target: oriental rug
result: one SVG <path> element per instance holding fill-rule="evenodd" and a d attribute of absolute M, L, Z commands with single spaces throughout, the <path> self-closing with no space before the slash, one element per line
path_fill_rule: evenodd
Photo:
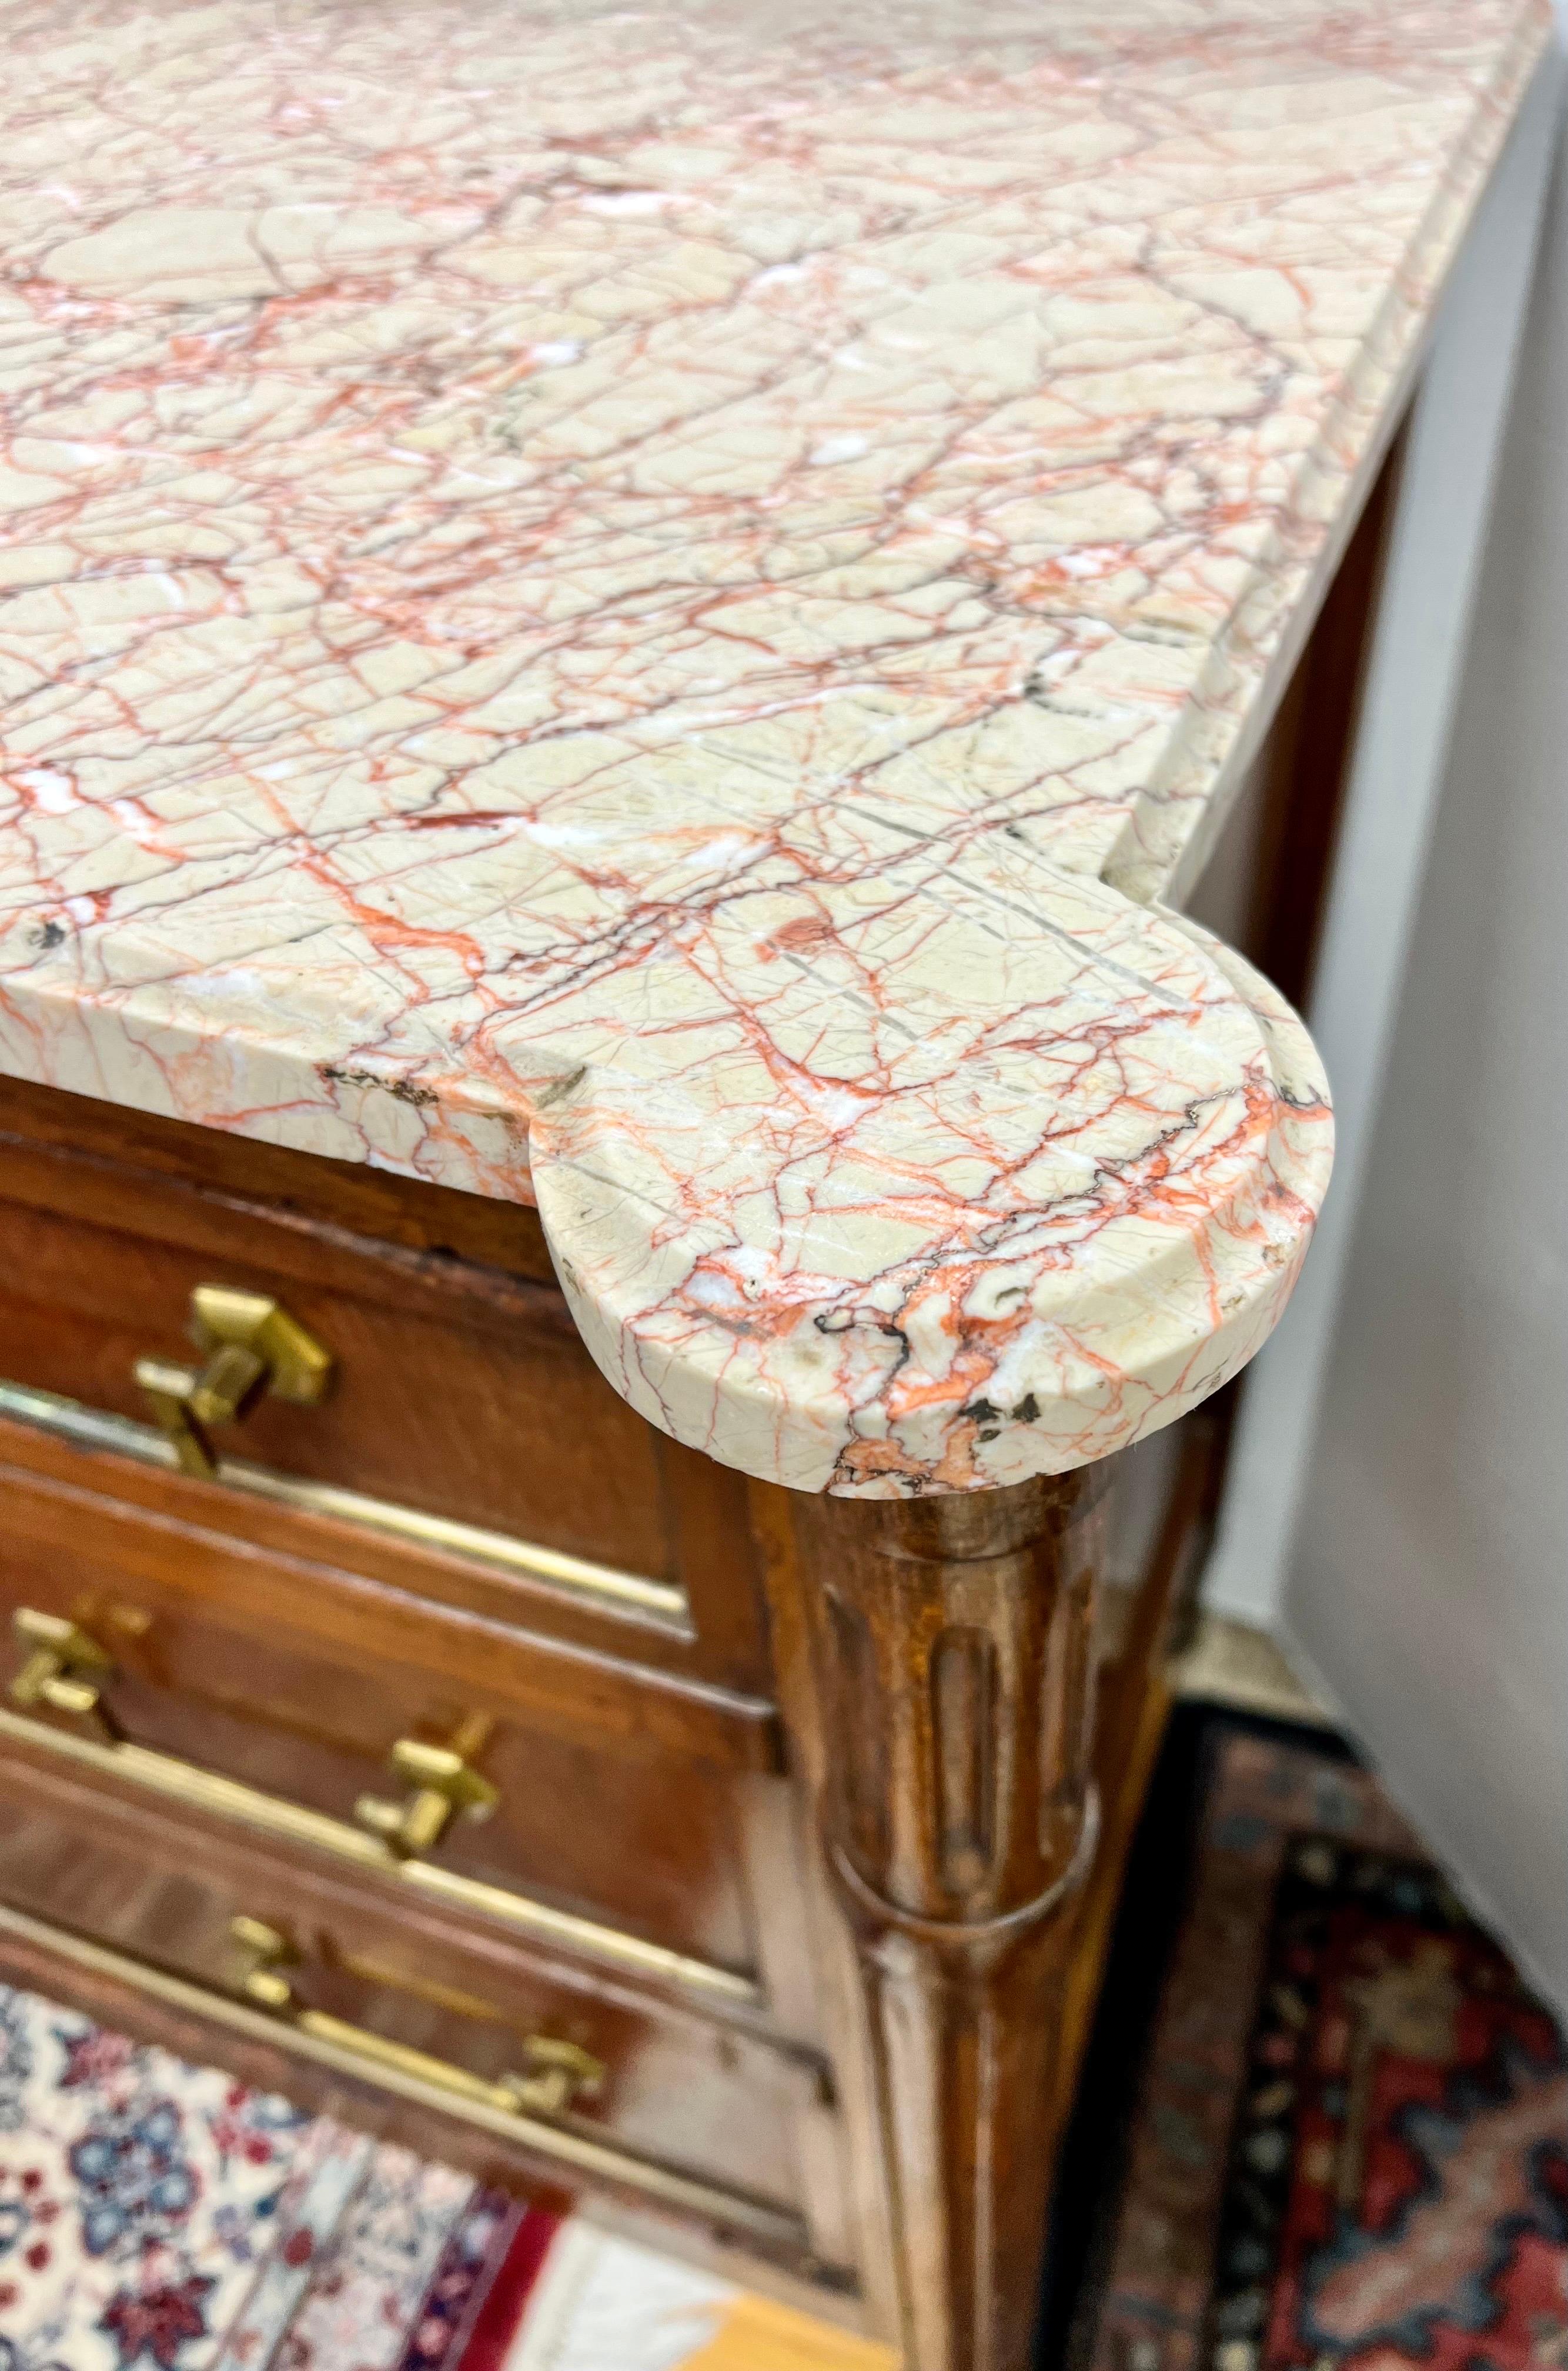
<path fill-rule="evenodd" d="M 1472 1920 L 1368 1774 L 1302 1744 L 1228 1733 L 1214 1757 L 1186 1914 L 1169 1968 L 1131 2132 L 1120 2201 L 1071 2352 L 1083 2371 L 1560 2371 L 1568 2364 L 1568 2066 L 1561 2032 L 1497 1946 Z"/>
<path fill-rule="evenodd" d="M 894 2371 L 891 2353 L 616 2237 L 477 2187 L 468 2178 L 124 2037 L 38 1996 L 0 1985 L 0 2371 Z"/>

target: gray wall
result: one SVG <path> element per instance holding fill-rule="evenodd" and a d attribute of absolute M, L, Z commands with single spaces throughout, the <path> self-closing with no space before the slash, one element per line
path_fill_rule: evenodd
<path fill-rule="evenodd" d="M 1557 2001 L 1568 2008 L 1568 173 L 1560 156 L 1451 755 L 1339 1327 L 1286 1610 L 1286 1627 L 1321 1671 L 1430 1841 Z"/>

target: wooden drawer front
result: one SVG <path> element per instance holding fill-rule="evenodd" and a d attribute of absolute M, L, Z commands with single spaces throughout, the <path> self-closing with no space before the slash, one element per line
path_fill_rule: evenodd
<path fill-rule="evenodd" d="M 740 1479 L 664 1440 L 625 1405 L 594 1368 L 556 1287 L 234 1204 L 184 1186 L 0 1138 L 0 1380 L 120 1419 L 128 1452 L 157 1456 L 164 1447 L 133 1370 L 140 1357 L 200 1366 L 189 1335 L 194 1288 L 215 1284 L 273 1298 L 332 1355 L 332 1378 L 322 1404 L 302 1406 L 265 1393 L 211 1437 L 236 1488 L 247 1466 L 292 1481 L 305 1504 L 312 1488 L 375 1553 L 389 1523 L 432 1557 L 467 1557 L 523 1590 L 573 1610 L 646 1625 L 650 1656 L 752 1683 L 764 1667 Z"/>
<path fill-rule="evenodd" d="M 501 1797 L 488 1819 L 454 1821 L 431 1855 L 440 1865 L 639 1936 L 748 1981 L 755 1958 L 743 1866 L 744 1772 L 767 1764 L 774 1732 L 767 1707 L 431 1605 L 358 1577 L 280 1559 L 32 1473 L 0 1466 L 0 1621 L 24 1606 L 81 1625 L 112 1662 L 101 1699 L 124 1739 L 351 1823 L 360 1796 L 398 1797 L 387 1757 L 399 1738 L 444 1745 L 468 1725 L 465 1752 Z"/>
<path fill-rule="evenodd" d="M 754 2224 L 777 2242 L 805 2241 L 797 2127 L 823 2116 L 823 2074 L 806 2055 L 640 1997 L 630 1988 L 594 1983 L 543 1956 L 488 1944 L 444 1919 L 388 1905 L 371 1890 L 329 1881 L 191 1819 L 167 1817 L 15 1750 L 0 1753 L 0 1903 L 202 1985 L 218 2002 L 245 1997 L 245 1977 L 260 1964 L 234 1937 L 236 1918 L 264 1923 L 290 1943 L 293 1960 L 269 1963 L 294 1997 L 273 2008 L 283 2032 L 331 2019 L 334 2044 L 375 2081 L 375 2039 L 360 2052 L 360 2034 L 399 2044 L 444 2068 L 491 2085 L 536 2065 L 531 2042 L 567 2043 L 603 2068 L 596 2088 L 560 2104 L 531 2100 L 525 2109 L 548 2161 L 548 2127 L 601 2140 L 625 2155 L 628 2186 L 659 2194 L 686 2177 L 713 2186 L 715 2217 Z"/>

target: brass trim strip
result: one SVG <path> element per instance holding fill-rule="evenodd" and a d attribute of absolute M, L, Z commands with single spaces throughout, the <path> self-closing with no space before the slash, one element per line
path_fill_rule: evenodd
<path fill-rule="evenodd" d="M 0 1903 L 0 1936 L 45 1949 L 92 1974 L 117 1980 L 167 2005 L 324 2066 L 337 2076 L 375 2082 L 383 2089 L 511 2141 L 554 2166 L 746 2235 L 774 2250 L 802 2258 L 811 2252 L 804 2217 L 789 2209 L 680 2171 L 573 2129 L 487 2105 L 479 2097 L 459 2097 L 444 2081 L 434 2081 L 391 2059 L 377 2062 L 373 2076 L 359 2050 L 270 2016 L 194 1980 L 171 1974 L 116 1949 L 97 1943 Z"/>
<path fill-rule="evenodd" d="M 326 2013 L 307 2007 L 295 2007 L 279 2021 L 288 2030 L 332 2044 L 363 2066 L 372 2067 L 379 2080 L 389 2069 L 413 2077 L 446 2097 L 472 2105 L 494 2107 L 510 2124 L 526 2113 L 513 2104 L 503 2086 L 475 2075 L 456 2063 L 439 2058 Z"/>
<path fill-rule="evenodd" d="M 379 1876 L 428 1901 L 488 1917 L 538 1943 L 614 1967 L 627 1974 L 669 1984 L 706 2001 L 755 2010 L 764 2005 L 762 1990 L 751 1978 L 433 1863 L 393 1856 L 382 1839 L 337 1819 L 148 1748 L 122 1741 L 109 1742 L 53 1727 L 0 1707 L 0 1736 L 37 1748 L 83 1769 L 115 1776 L 190 1809 L 234 1821 L 282 1842 L 310 1847 Z"/>
<path fill-rule="evenodd" d="M 420 1548 L 447 1554 L 542 1585 L 604 1611 L 641 1619 L 688 1640 L 693 1634 L 686 1595 L 681 1588 L 536 1545 L 490 1530 L 429 1514 L 345 1487 L 282 1474 L 243 1460 L 220 1457 L 215 1474 L 219 1482 L 287 1508 L 335 1519 Z M 175 1446 L 158 1428 L 35 1387 L 0 1381 L 0 1414 L 81 1447 L 104 1451 L 169 1471 L 179 1470 Z"/>

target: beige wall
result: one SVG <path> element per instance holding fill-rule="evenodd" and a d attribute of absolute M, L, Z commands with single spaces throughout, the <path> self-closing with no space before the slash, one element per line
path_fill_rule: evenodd
<path fill-rule="evenodd" d="M 1568 175 L 1560 157 L 1447 779 L 1330 1371 L 1328 1395 L 1286 1602 L 1286 1627 L 1323 1671 L 1425 1833 L 1555 1998 L 1568 2008 Z"/>

